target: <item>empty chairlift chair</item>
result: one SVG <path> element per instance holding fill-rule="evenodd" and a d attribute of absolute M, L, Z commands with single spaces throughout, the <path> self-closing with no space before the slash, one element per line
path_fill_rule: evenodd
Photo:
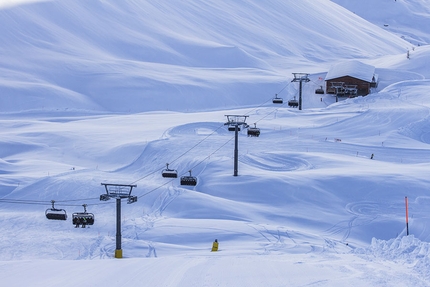
<path fill-rule="evenodd" d="M 182 185 L 191 186 L 196 186 L 197 182 L 197 178 L 191 175 L 191 170 L 189 171 L 190 175 L 188 176 L 182 176 L 180 180 L 180 184 Z"/>
<path fill-rule="evenodd" d="M 283 104 L 283 100 L 282 98 L 278 98 L 278 96 L 279 95 L 275 94 L 275 98 L 273 98 L 272 102 L 275 104 Z"/>
<path fill-rule="evenodd" d="M 235 131 L 235 126 L 229 126 L 228 129 L 228 131 Z M 238 128 L 237 126 L 239 132 L 241 129 L 238 125 Z"/>
<path fill-rule="evenodd" d="M 162 177 L 167 178 L 177 178 L 178 176 L 177 171 L 172 169 L 169 169 L 169 165 L 167 162 L 166 167 L 167 168 L 162 171 Z"/>
<path fill-rule="evenodd" d="M 315 94 L 324 94 L 324 91 L 323 86 L 321 86 L 315 90 Z"/>
<path fill-rule="evenodd" d="M 248 138 L 249 136 L 254 137 L 259 137 L 260 133 L 260 129 L 256 127 L 256 123 L 254 123 L 254 127 L 248 128 L 247 132 Z"/>
<path fill-rule="evenodd" d="M 349 97 L 353 97 L 357 95 L 357 85 L 345 85 L 344 92 L 345 90 L 345 95 L 348 95 Z"/>
<path fill-rule="evenodd" d="M 86 207 L 88 205 L 84 204 L 83 206 L 84 208 L 84 212 L 76 212 L 72 214 L 72 220 L 73 226 L 74 224 L 76 228 L 80 226 L 85 229 L 86 225 L 93 225 L 94 223 L 94 214 L 90 213 L 87 212 Z"/>
<path fill-rule="evenodd" d="M 54 203 L 56 202 L 53 200 L 51 201 L 52 205 L 52 208 L 46 210 L 45 213 L 46 218 L 50 220 L 67 220 L 67 214 L 65 210 L 63 209 L 59 209 L 55 208 Z"/>

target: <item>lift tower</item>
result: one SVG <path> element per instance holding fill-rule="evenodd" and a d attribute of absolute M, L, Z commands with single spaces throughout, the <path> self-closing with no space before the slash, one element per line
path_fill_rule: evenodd
<path fill-rule="evenodd" d="M 127 198 L 127 203 L 129 204 L 133 203 L 137 201 L 137 196 L 132 196 L 131 193 L 133 188 L 137 186 L 137 185 L 116 184 L 102 183 L 100 184 L 105 186 L 106 193 L 100 195 L 100 201 L 106 201 L 112 198 L 116 198 L 116 216 L 117 220 L 116 225 L 116 243 L 115 258 L 122 258 L 121 237 L 121 200 Z"/>
<path fill-rule="evenodd" d="M 249 127 L 246 123 L 246 118 L 249 116 L 243 115 L 224 115 L 226 116 L 228 121 L 223 125 L 228 125 L 228 130 L 231 131 L 235 131 L 235 139 L 234 160 L 234 176 L 238 176 L 238 131 L 240 130 L 240 126 L 242 126 L 245 128 Z"/>
<path fill-rule="evenodd" d="M 298 106 L 299 110 L 302 110 L 302 82 L 308 82 L 311 80 L 308 78 L 309 74 L 305 73 L 293 73 L 294 77 L 295 78 L 291 81 L 294 82 L 298 82 L 300 83 L 299 88 L 299 101 Z"/>

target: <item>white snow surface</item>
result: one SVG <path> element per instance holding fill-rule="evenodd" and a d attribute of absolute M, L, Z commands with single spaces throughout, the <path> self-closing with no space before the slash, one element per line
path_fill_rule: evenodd
<path fill-rule="evenodd" d="M 349 60 L 344 62 L 340 62 L 332 66 L 327 73 L 325 79 L 326 81 L 334 79 L 345 76 L 350 76 L 367 82 L 371 82 L 375 75 L 375 66 L 365 64 L 359 61 L 353 60 Z"/>
<path fill-rule="evenodd" d="M 5 286 L 430 286 L 429 172 L 430 168 L 430 53 L 428 23 L 429 0 L 365 1 L 256 1 L 166 1 L 57 0 L 51 1 L 0 1 L 0 221 L 0 275 Z M 332 65 L 353 59 L 376 67 L 380 85 L 369 96 L 339 99 L 327 94 L 314 94 Z M 105 191 L 101 183 L 137 184 L 131 193 L 139 199 L 131 205 L 122 200 L 121 229 L 123 259 L 116 259 L 116 200 L 99 201 Z M 226 115 L 246 115 L 248 125 L 260 128 L 261 136 L 248 138 L 245 127 L 238 133 L 238 176 L 233 176 L 235 136 L 226 128 Z M 196 186 L 180 186 L 179 180 L 161 177 L 166 162 L 182 176 L 191 173 L 199 180 Z M 303 110 L 288 107 L 287 101 L 299 96 L 299 83 L 291 81 L 295 72 L 309 73 L 309 82 L 303 83 Z M 83 211 L 82 203 L 95 215 L 95 225 L 76 229 L 71 221 L 72 213 Z M 51 208 L 51 200 L 69 215 L 66 221 L 48 220 L 44 213 Z M 396 27 L 380 25 L 387 21 L 384 15 L 397 15 Z M 284 99 L 283 106 L 271 103 L 275 94 Z M 405 206 L 407 196 L 409 211 L 407 236 Z M 213 240 L 219 240 L 219 251 L 211 252 Z M 375 3 L 371 13 L 367 3 Z M 406 38 L 398 31 L 409 31 Z"/>

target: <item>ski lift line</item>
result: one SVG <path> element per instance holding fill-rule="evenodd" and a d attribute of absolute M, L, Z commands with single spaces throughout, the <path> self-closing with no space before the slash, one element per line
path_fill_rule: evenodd
<path fill-rule="evenodd" d="M 255 121 L 255 123 L 257 123 L 270 115 L 277 111 L 287 103 L 283 103 L 279 105 L 281 106 L 277 108 L 276 108 L 258 120 Z M 259 106 L 253 110 L 252 111 L 253 111 L 267 103 L 268 102 L 273 100 L 271 99 L 268 100 L 264 103 Z M 251 111 L 245 114 L 246 115 L 250 114 Z"/>
<path fill-rule="evenodd" d="M 272 98 L 269 98 L 269 99 L 258 106 L 256 107 L 252 110 L 245 114 L 245 115 L 249 115 L 250 114 L 254 111 L 263 106 L 269 102 L 273 101 L 272 100 Z M 292 83 L 290 82 L 289 82 L 277 93 L 275 94 L 278 95 L 286 88 Z M 282 105 L 284 105 L 283 103 Z"/>
<path fill-rule="evenodd" d="M 172 163 L 176 161 L 180 158 L 188 153 L 199 145 L 204 141 L 217 132 L 220 128 L 224 126 L 224 124 L 221 125 L 215 130 L 200 141 L 192 147 L 187 151 L 182 154 L 172 161 L 170 162 Z"/>
<path fill-rule="evenodd" d="M 222 124 L 211 133 L 204 138 L 186 151 L 171 161 L 169 162 L 172 163 L 173 163 L 190 152 L 194 149 L 201 144 L 211 136 L 217 132 L 220 128 L 224 126 L 224 124 Z M 166 167 L 162 166 L 164 167 L 159 168 L 148 174 L 138 179 L 131 183 L 131 184 L 135 184 L 140 181 L 156 173 L 158 173 L 164 169 Z"/>
<path fill-rule="evenodd" d="M 222 127 L 225 126 L 223 125 L 225 124 L 221 125 L 211 133 L 204 138 L 186 151 L 171 161 L 170 160 L 170 164 L 175 162 L 193 150 L 202 143 L 214 134 Z M 144 176 L 132 182 L 131 184 L 135 184 L 140 181 L 156 173 L 158 173 L 164 169 L 165 167 L 163 166 Z M 272 98 L 269 98 L 269 99 L 247 113 L 245 115 L 249 114 L 268 103 L 268 102 L 272 101 Z M 257 123 L 275 112 L 279 110 L 279 108 L 284 106 L 286 104 L 284 103 L 278 108 L 277 108 L 270 112 L 265 116 L 255 122 L 256 123 Z M 291 84 L 291 82 L 288 82 L 277 94 L 281 93 L 281 92 Z M 231 139 L 216 150 L 217 151 L 227 144 L 227 143 L 231 141 Z M 212 154 L 208 156 L 202 161 L 204 161 L 205 160 L 212 155 Z M 192 169 L 200 164 L 199 162 L 199 164 L 190 169 Z"/>
<path fill-rule="evenodd" d="M 51 205 L 52 203 L 52 201 L 44 201 L 28 200 L 10 199 L 0 199 L 0 202 L 3 203 L 20 204 L 39 205 Z M 70 205 L 62 204 L 60 205 L 67 206 L 81 206 L 79 205 Z M 54 201 L 57 202 L 62 202 L 60 201 Z"/>
<path fill-rule="evenodd" d="M 175 162 L 190 152 L 210 137 L 217 132 L 220 128 L 224 126 L 224 125 L 225 124 L 221 125 L 211 133 L 204 138 L 189 149 L 171 161 L 170 160 L 170 164 Z M 164 169 L 164 166 L 163 166 L 144 176 L 132 182 L 131 184 L 135 184 L 140 181 L 156 173 L 158 173 Z M 273 100 L 270 97 L 269 99 L 250 111 L 246 114 L 245 115 L 249 114 L 268 103 L 268 102 Z M 292 82 L 288 82 L 277 94 L 279 94 L 288 87 L 291 83 Z M 279 109 L 280 108 L 276 108 L 275 110 L 269 113 L 264 117 L 257 121 L 256 122 L 256 123 L 260 121 Z M 227 143 L 231 141 L 231 139 L 216 150 L 217 151 L 227 144 Z M 202 161 L 204 161 L 205 160 L 212 155 L 212 154 L 208 156 Z M 284 102 L 281 106 L 281 107 L 285 105 L 285 103 Z M 199 165 L 198 163 L 197 165 L 193 167 L 193 168 Z"/>
<path fill-rule="evenodd" d="M 0 203 L 22 204 L 45 205 L 50 204 L 51 201 L 22 200 L 6 199 L 0 199 Z M 216 129 L 211 133 L 204 138 L 189 149 L 170 162 L 172 163 L 178 160 L 190 152 L 214 134 L 222 127 L 225 125 L 223 124 Z M 217 152 L 231 141 L 235 137 L 232 137 L 217 149 L 191 168 L 192 169 L 198 166 Z M 99 198 L 87 198 L 85 199 L 63 200 L 55 202 L 73 202 L 77 201 L 84 202 L 94 200 L 99 200 Z M 131 183 L 134 184 L 164 169 L 164 166 L 144 176 Z M 165 183 L 144 194 L 138 197 L 142 197 L 164 186 L 174 180 L 173 178 Z M 250 111 L 245 115 L 247 115 L 266 104 L 273 99 L 270 98 L 269 99 Z M 255 122 L 257 123 L 280 109 L 278 107 Z M 277 94 L 279 94 L 289 86 L 292 82 L 288 82 Z M 105 202 L 101 203 L 99 202 L 97 204 L 88 204 L 92 205 L 112 204 L 109 202 Z M 61 204 L 67 206 L 79 206 L 81 205 Z M 285 105 L 284 102 L 281 107 Z"/>
<path fill-rule="evenodd" d="M 58 204 L 61 206 L 74 207 L 79 207 L 83 205 L 81 204 L 77 205 L 79 204 Z M 91 206 L 95 204 L 87 204 L 87 206 Z M 55 201 L 56 203 L 58 202 L 56 201 Z"/>
<path fill-rule="evenodd" d="M 6 199 L 0 199 L 0 203 L 20 204 L 37 205 L 51 205 L 52 203 L 52 201 L 34 201 L 30 200 Z M 62 206 L 81 206 L 81 205 L 63 204 L 59 204 Z M 55 201 L 55 203 L 62 202 L 60 201 Z"/>
<path fill-rule="evenodd" d="M 264 116 L 260 118 L 261 119 L 255 121 L 255 123 L 257 123 L 266 118 L 272 114 L 276 112 L 280 109 L 280 107 L 278 108 L 277 108 L 268 113 Z M 282 105 L 281 103 L 281 107 L 283 106 L 287 103 L 283 103 Z"/>
<path fill-rule="evenodd" d="M 211 133 L 204 138 L 189 149 L 174 159 L 174 160 L 170 161 L 170 163 L 172 163 L 178 160 L 190 152 L 210 137 L 217 132 L 220 128 L 224 126 L 224 124 L 223 124 L 216 129 Z M 163 170 L 165 166 L 163 166 L 144 176 L 132 182 L 131 184 L 135 184 L 140 181 L 150 176 Z M 192 170 L 218 151 L 234 138 L 233 136 L 232 138 L 222 145 L 216 150 L 212 153 L 206 157 L 200 162 L 191 168 L 191 170 Z M 273 100 L 270 97 L 269 99 L 247 113 L 245 115 L 249 114 L 268 103 L 268 102 Z M 279 108 L 277 108 L 267 114 L 263 117 L 256 121 L 255 123 L 257 123 L 275 112 L 279 110 Z M 288 82 L 278 93 L 279 94 L 280 93 L 292 83 Z M 172 179 L 162 185 L 163 186 L 168 183 L 172 181 L 174 179 Z M 286 104 L 284 103 L 280 105 L 282 107 Z M 161 187 L 160 185 L 160 187 L 153 189 L 155 190 Z M 153 192 L 151 191 L 146 194 Z"/>
<path fill-rule="evenodd" d="M 234 136 L 232 137 L 222 145 L 218 148 L 203 159 L 192 167 L 190 170 L 194 169 L 195 168 L 211 157 L 213 155 L 225 146 L 235 138 Z"/>
<path fill-rule="evenodd" d="M 0 200 L 1 201 L 8 201 L 23 202 L 40 203 L 42 204 L 49 203 L 50 205 L 51 201 L 46 201 L 30 200 L 14 199 L 7 198 L 3 198 L 1 199 Z"/>
<path fill-rule="evenodd" d="M 234 137 L 232 137 L 222 145 L 198 163 L 191 168 L 191 170 L 195 168 L 201 164 L 217 152 L 231 141 Z M 159 186 L 158 186 L 147 192 L 138 196 L 138 198 L 141 198 L 163 187 L 169 183 L 177 179 L 173 178 L 168 181 Z M 181 175 L 182 176 L 186 175 L 185 174 L 185 173 Z"/>
<path fill-rule="evenodd" d="M 312 80 L 310 80 L 310 82 L 315 84 L 316 86 L 320 86 L 321 84 L 316 82 Z"/>
<path fill-rule="evenodd" d="M 27 200 L 15 199 L 8 199 L 2 198 L 4 199 L 0 199 L 0 203 L 15 204 L 39 205 L 48 205 L 52 204 L 52 200 L 50 201 Z M 58 205 L 64 206 L 68 206 L 73 207 L 77 206 L 81 206 L 83 205 L 71 204 L 63 204 L 66 202 L 73 202 L 77 201 L 81 202 L 85 202 L 93 200 L 99 200 L 99 198 L 86 198 L 86 199 L 66 200 L 62 200 L 56 201 L 55 199 L 55 203 L 61 203 Z M 97 204 L 87 204 L 88 206 L 91 205 L 96 205 L 101 204 L 99 203 Z"/>
<path fill-rule="evenodd" d="M 50 205 L 50 202 L 43 203 L 39 202 L 27 202 L 11 200 L 2 200 L 4 199 L 0 200 L 0 203 L 15 204 L 19 204 L 36 205 Z"/>
<path fill-rule="evenodd" d="M 93 198 L 79 199 L 63 200 L 59 200 L 54 202 L 73 202 L 78 201 L 82 202 L 91 200 L 95 200 L 99 201 L 99 198 L 95 198 L 95 197 Z"/>
<path fill-rule="evenodd" d="M 24 204 L 28 204 L 47 205 L 51 204 L 51 201 L 22 200 L 4 199 L 0 199 L 0 202 L 9 203 Z M 234 139 L 234 136 L 233 136 L 218 148 L 203 159 L 191 168 L 192 170 L 198 166 L 208 159 Z M 219 129 L 225 125 L 222 125 L 191 148 L 179 156 L 173 161 L 175 161 L 182 157 L 191 151 L 199 145 L 205 140 L 212 135 Z M 56 203 L 73 202 L 79 201 L 82 202 L 86 202 L 92 200 L 99 200 L 99 198 L 87 198 L 85 199 L 63 200 L 55 201 Z M 142 197 L 153 192 L 162 187 L 176 179 L 172 178 L 163 184 L 142 195 L 138 196 L 138 198 Z M 148 174 L 132 183 L 133 184 L 163 169 L 163 167 Z M 99 202 L 95 204 L 87 204 L 87 206 L 96 206 L 106 204 L 112 204 L 112 202 Z M 64 204 L 59 204 L 62 206 L 66 206 L 73 207 L 80 206 L 82 205 Z"/>
<path fill-rule="evenodd" d="M 288 82 L 287 85 L 286 85 L 276 94 L 280 94 L 284 89 L 288 87 L 289 84 L 290 86 L 291 82 Z"/>
<path fill-rule="evenodd" d="M 159 189 L 163 187 L 172 181 L 176 179 L 172 179 L 168 181 L 161 185 L 156 187 L 149 191 L 141 195 L 137 196 L 137 198 L 141 198 Z"/>
<path fill-rule="evenodd" d="M 269 102 L 273 101 L 272 100 L 272 98 L 269 98 L 269 99 L 253 109 L 247 113 L 243 114 L 245 115 L 249 115 L 250 114 L 259 108 L 260 108 Z"/>

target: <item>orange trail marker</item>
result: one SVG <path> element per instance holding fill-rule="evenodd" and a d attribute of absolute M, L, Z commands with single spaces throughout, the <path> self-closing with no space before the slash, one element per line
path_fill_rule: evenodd
<path fill-rule="evenodd" d="M 406 213 L 406 229 L 407 235 L 409 235 L 408 220 L 408 199 L 409 198 L 405 197 Z"/>

